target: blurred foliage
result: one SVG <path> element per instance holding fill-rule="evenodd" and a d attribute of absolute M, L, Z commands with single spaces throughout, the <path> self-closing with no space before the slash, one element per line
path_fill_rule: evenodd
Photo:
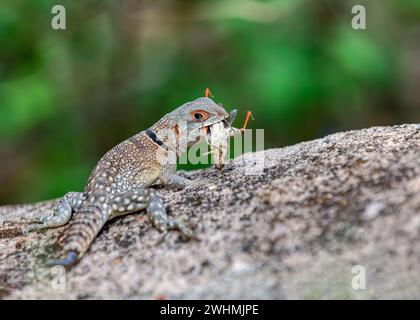
<path fill-rule="evenodd" d="M 0 3 L 0 203 L 6 203 L 45 199 L 81 189 L 96 161 L 111 147 L 128 137 L 149 126 L 174 107 L 203 95 L 205 87 L 211 88 L 216 100 L 228 109 L 239 108 L 238 127 L 248 110 L 252 110 L 256 119 L 249 126 L 265 129 L 265 147 L 277 147 L 322 136 L 335 131 L 406 122 L 420 122 L 420 41 L 420 0 L 391 1 L 281 0 L 264 1 L 250 0 L 174 1 L 63 0 L 67 15 L 67 30 L 59 31 L 51 29 L 51 8 L 58 2 L 47 0 L 13 0 Z M 364 4 L 367 10 L 367 30 L 352 30 L 351 24 L 353 4 Z"/>

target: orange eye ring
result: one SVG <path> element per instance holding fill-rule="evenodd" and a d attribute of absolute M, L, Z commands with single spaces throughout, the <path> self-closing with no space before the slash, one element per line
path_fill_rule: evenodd
<path fill-rule="evenodd" d="M 210 115 L 209 113 L 203 110 L 195 110 L 190 113 L 190 115 L 191 119 L 196 122 L 203 122 L 209 119 Z"/>

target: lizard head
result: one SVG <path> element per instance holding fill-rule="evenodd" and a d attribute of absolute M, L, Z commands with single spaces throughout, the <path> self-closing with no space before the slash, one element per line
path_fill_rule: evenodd
<path fill-rule="evenodd" d="M 191 145 L 198 141 L 201 136 L 208 131 L 209 127 L 216 123 L 226 120 L 230 116 L 224 108 L 224 107 L 218 104 L 211 99 L 206 97 L 202 97 L 190 102 L 184 104 L 175 110 L 173 114 L 178 120 L 187 123 L 188 139 L 188 144 Z"/>

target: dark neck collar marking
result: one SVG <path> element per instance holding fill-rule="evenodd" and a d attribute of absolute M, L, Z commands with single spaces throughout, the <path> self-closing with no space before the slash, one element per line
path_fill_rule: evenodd
<path fill-rule="evenodd" d="M 149 138 L 155 143 L 159 146 L 167 150 L 168 148 L 157 136 L 155 132 L 150 129 L 146 129 L 145 131 Z"/>

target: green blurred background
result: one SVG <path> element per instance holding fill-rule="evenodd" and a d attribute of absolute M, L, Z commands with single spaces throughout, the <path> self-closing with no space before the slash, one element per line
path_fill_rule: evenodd
<path fill-rule="evenodd" d="M 0 204 L 46 199 L 59 196 L 69 191 L 80 191 L 97 160 L 112 146 L 152 124 L 164 114 L 183 103 L 202 96 L 206 87 L 211 89 L 216 99 L 228 109 L 239 108 L 237 126 L 241 126 L 246 110 L 252 110 L 256 120 L 250 123 L 250 128 L 265 128 L 265 147 L 279 147 L 343 130 L 420 121 L 420 0 L 373 0 L 369 1 L 311 0 L 295 0 L 259 1 L 251 0 L 173 1 L 64 0 L 59 2 L 46 0 L 13 0 L 0 3 Z M 51 7 L 56 4 L 63 4 L 67 11 L 67 30 L 59 31 L 51 29 Z M 356 4 L 365 4 L 367 12 L 367 30 L 352 30 L 351 25 L 351 7 Z"/>

